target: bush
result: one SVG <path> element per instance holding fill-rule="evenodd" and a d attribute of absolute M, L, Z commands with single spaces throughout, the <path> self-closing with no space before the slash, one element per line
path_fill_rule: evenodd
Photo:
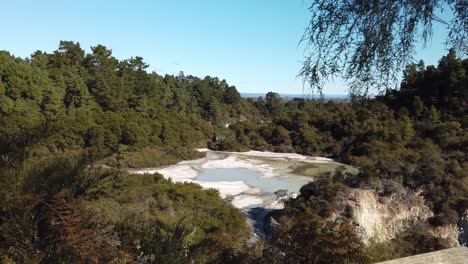
<path fill-rule="evenodd" d="M 458 214 L 455 210 L 449 209 L 447 209 L 443 211 L 434 216 L 429 218 L 428 221 L 432 226 L 441 226 L 453 224 L 457 224 L 459 220 L 459 216 Z"/>

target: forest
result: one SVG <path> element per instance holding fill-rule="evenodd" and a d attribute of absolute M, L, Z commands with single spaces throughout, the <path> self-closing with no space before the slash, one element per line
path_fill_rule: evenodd
<path fill-rule="evenodd" d="M 3 263 L 287 263 L 368 263 L 446 248 L 444 242 L 417 230 L 404 234 L 386 244 L 363 244 L 355 234 L 353 225 L 348 221 L 334 222 L 328 220 L 337 204 L 337 198 L 351 188 L 375 189 L 383 196 L 397 195 L 405 190 L 421 191 L 427 204 L 436 214 L 430 220 L 431 225 L 456 224 L 468 205 L 468 105 L 468 60 L 459 58 L 453 49 L 440 59 L 438 65 L 410 64 L 403 71 L 403 79 L 398 89 L 388 89 L 381 95 L 342 102 L 299 99 L 288 100 L 273 92 L 255 100 L 242 98 L 235 87 L 215 77 L 200 78 L 182 73 L 176 76 L 151 73 L 143 59 L 137 56 L 124 60 L 118 60 L 106 46 L 96 45 L 87 53 L 78 42 L 61 41 L 57 50 L 51 53 L 37 51 L 28 58 L 15 57 L 6 51 L 0 51 L 0 259 Z M 147 177 L 126 173 L 127 168 L 157 167 L 203 156 L 195 148 L 233 151 L 262 150 L 328 157 L 360 169 L 356 175 L 339 172 L 322 176 L 302 187 L 298 197 L 285 202 L 285 209 L 278 211 L 279 227 L 268 237 L 256 243 L 249 243 L 250 231 L 245 214 L 220 197 L 215 189 L 205 190 L 195 183 L 175 183 L 156 174 Z M 380 254 L 383 247 L 388 254 Z"/>

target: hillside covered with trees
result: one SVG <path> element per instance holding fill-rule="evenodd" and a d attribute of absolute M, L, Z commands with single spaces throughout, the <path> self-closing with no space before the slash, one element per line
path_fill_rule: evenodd
<path fill-rule="evenodd" d="M 436 214 L 430 221 L 432 225 L 457 224 L 460 215 L 468 208 L 468 106 L 468 60 L 458 58 L 453 49 L 436 66 L 408 65 L 400 89 L 386 91 L 385 95 L 352 102 L 316 101 L 299 99 L 287 100 L 272 92 L 257 100 L 241 98 L 236 88 L 217 78 L 205 77 L 160 75 L 147 71 L 148 66 L 140 56 L 118 61 L 106 47 L 97 45 L 87 54 L 78 43 L 63 40 L 56 51 L 49 53 L 37 51 L 28 58 L 17 58 L 5 51 L 0 52 L 0 255 L 4 263 L 281 263 L 291 260 L 297 263 L 363 263 L 378 260 L 376 252 L 379 246 L 393 249 L 392 258 L 444 248 L 443 242 L 420 233 L 405 235 L 387 245 L 365 246 L 356 236 L 352 224 L 346 221 L 335 223 L 328 220 L 336 205 L 336 198 L 350 188 L 376 189 L 383 196 L 401 193 L 405 190 L 422 191 L 428 205 Z M 252 149 L 329 157 L 361 169 L 357 175 L 336 172 L 305 185 L 297 198 L 286 201 L 285 209 L 280 212 L 279 228 L 268 238 L 253 245 L 249 243 L 250 231 L 243 213 L 218 196 L 217 190 L 205 190 L 193 183 L 174 183 L 156 174 L 145 178 L 123 172 L 125 168 L 157 167 L 199 157 L 196 147 L 209 147 L 216 150 L 242 151 Z"/>
<path fill-rule="evenodd" d="M 352 188 L 376 190 L 383 197 L 404 195 L 406 191 L 421 191 L 427 204 L 436 214 L 428 220 L 431 226 L 440 226 L 457 223 L 468 207 L 468 132 L 467 128 L 468 60 L 458 58 L 453 49 L 439 61 L 439 65 L 425 67 L 423 62 L 406 66 L 400 90 L 387 90 L 385 94 L 374 98 L 346 103 L 311 101 L 301 99 L 283 100 L 277 93 L 271 93 L 252 103 L 262 115 L 263 122 L 239 122 L 229 127 L 230 131 L 214 147 L 221 149 L 243 150 L 251 149 L 301 153 L 306 155 L 330 157 L 361 169 L 357 175 L 336 171 L 335 175 L 328 175 L 303 187 L 298 198 L 289 200 L 281 215 L 282 223 L 278 233 L 272 237 L 270 243 L 284 250 L 269 252 L 274 256 L 270 263 L 275 260 L 291 260 L 296 263 L 322 263 L 320 259 L 333 259 L 330 255 L 320 256 L 320 254 L 342 255 L 340 259 L 332 262 L 346 263 L 346 256 L 354 256 L 349 263 L 383 260 L 427 252 L 448 247 L 445 241 L 430 236 L 423 230 L 409 230 L 390 243 L 370 245 L 365 251 L 353 235 L 353 225 L 346 221 L 339 224 L 326 222 L 339 206 L 336 202 Z M 307 249 L 302 255 L 298 253 L 299 249 Z M 341 238 L 346 245 L 338 244 Z"/>
<path fill-rule="evenodd" d="M 4 51 L 0 52 L 0 253 L 3 261 L 15 261 L 19 263 L 69 263 L 75 261 L 94 262 L 133 262 L 140 258 L 155 261 L 181 263 L 189 260 L 208 261 L 225 249 L 236 249 L 250 234 L 243 214 L 221 199 L 216 191 L 205 191 L 195 184 L 174 184 L 156 175 L 144 181 L 138 175 L 123 175 L 119 168 L 161 166 L 200 156 L 193 148 L 206 146 L 212 139 L 217 127 L 241 118 L 255 119 L 258 115 L 255 109 L 242 99 L 235 88 L 216 78 L 207 77 L 203 79 L 191 76 L 160 76 L 146 71 L 147 66 L 140 57 L 120 61 L 113 57 L 110 49 L 100 45 L 91 48 L 91 53 L 85 53 L 78 43 L 63 41 L 57 50 L 50 54 L 38 51 L 28 59 L 17 58 Z"/>
<path fill-rule="evenodd" d="M 266 100 L 260 99 L 253 103 L 262 115 L 264 122 L 239 122 L 229 127 L 230 131 L 225 138 L 219 141 L 215 147 L 223 149 L 243 150 L 247 149 L 268 150 L 280 152 L 295 152 L 307 155 L 330 157 L 362 169 L 357 178 L 347 179 L 349 185 L 378 187 L 389 181 L 411 188 L 427 187 L 427 199 L 437 211 L 466 208 L 466 182 L 467 138 L 467 99 L 468 91 L 467 82 L 468 60 L 458 59 L 452 49 L 448 55 L 441 59 L 438 66 L 410 65 L 406 68 L 400 90 L 388 90 L 384 96 L 350 103 L 318 102 L 300 99 L 283 101 L 277 93 L 267 93 Z"/>

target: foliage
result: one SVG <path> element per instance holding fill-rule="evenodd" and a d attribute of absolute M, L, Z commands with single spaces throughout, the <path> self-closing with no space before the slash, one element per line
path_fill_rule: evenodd
<path fill-rule="evenodd" d="M 287 201 L 285 209 L 275 217 L 279 221 L 273 228 L 272 234 L 268 240 L 268 246 L 265 251 L 263 256 L 271 261 L 271 263 L 282 263 L 286 262 L 297 263 L 367 263 L 368 259 L 364 251 L 364 246 L 361 240 L 356 235 L 355 227 L 347 220 L 330 220 L 329 218 L 336 207 L 337 197 L 344 193 L 346 189 L 344 185 L 336 181 L 329 175 L 325 175 L 302 187 L 300 195 L 295 199 Z"/>
<path fill-rule="evenodd" d="M 95 212 L 93 221 L 104 229 L 112 227 L 120 236 L 122 243 L 122 248 L 126 248 L 134 255 L 154 255 L 154 263 L 183 263 L 194 261 L 198 263 L 205 262 L 217 257 L 224 250 L 230 249 L 239 250 L 250 234 L 244 215 L 239 211 L 220 198 L 218 192 L 214 190 L 203 190 L 198 184 L 178 183 L 173 183 L 159 175 L 126 175 L 115 179 L 108 178 L 86 192 L 84 202 L 86 206 Z"/>
<path fill-rule="evenodd" d="M 467 151 L 467 60 L 458 59 L 453 49 L 437 66 L 408 65 L 400 90 L 388 90 L 384 96 L 357 102 L 317 102 L 309 100 L 287 100 L 272 92 L 257 100 L 242 99 L 234 87 L 214 77 L 174 76 L 146 72 L 147 66 L 141 57 L 119 60 L 112 56 L 112 51 L 101 45 L 93 47 L 87 54 L 78 43 L 63 41 L 54 53 L 36 52 L 28 59 L 17 58 L 4 51 L 0 52 L 0 252 L 3 262 L 32 263 L 116 262 L 163 263 L 271 263 L 291 261 L 302 263 L 360 263 L 372 260 L 383 245 L 365 248 L 348 219 L 330 219 L 349 187 L 373 188 L 383 196 L 404 194 L 406 189 L 421 191 L 435 214 L 428 222 L 435 226 L 457 223 L 459 213 L 468 208 Z M 221 198 L 215 190 L 205 190 L 193 183 L 174 183 L 156 175 L 127 175 L 125 168 L 162 166 L 201 156 L 194 148 L 207 146 L 222 150 L 265 150 L 327 156 L 359 168 L 359 174 L 352 174 L 341 169 L 302 187 L 298 198 L 284 200 L 285 209 L 277 212 L 278 225 L 271 237 L 250 247 L 244 245 L 250 234 L 243 214 Z M 442 248 L 444 244 L 420 233 L 402 233 L 391 245 L 391 256 L 402 256 Z"/>
<path fill-rule="evenodd" d="M 371 100 L 349 103 L 330 101 L 326 103 L 301 100 L 281 100 L 270 94 L 269 98 L 276 98 L 274 113 L 270 112 L 272 108 L 267 106 L 268 102 L 260 100 L 253 104 L 264 114 L 264 123 L 240 122 L 229 127 L 232 132 L 231 138 L 221 139 L 217 147 L 221 149 L 230 147 L 225 141 L 236 142 L 236 149 L 243 148 L 284 152 L 295 152 L 307 155 L 328 156 L 359 168 L 359 175 L 347 178 L 344 183 L 352 187 L 375 188 L 387 195 L 401 190 L 401 186 L 413 189 L 423 190 L 429 206 L 437 213 L 450 209 L 458 211 L 466 209 L 467 195 L 467 187 L 463 180 L 466 176 L 466 148 L 467 130 L 464 121 L 467 114 L 467 79 L 468 61 L 457 58 L 453 49 L 441 59 L 437 68 L 430 66 L 424 68 L 422 63 L 408 66 L 400 90 L 389 90 L 386 95 Z"/>
<path fill-rule="evenodd" d="M 173 260 L 181 245 L 189 251 L 188 258 L 207 262 L 226 248 L 236 252 L 249 234 L 244 215 L 221 200 L 216 192 L 203 190 L 194 184 L 172 184 L 155 175 L 150 187 L 137 184 L 143 176 L 124 176 L 121 168 L 159 166 L 172 164 L 184 159 L 202 157 L 194 148 L 207 146 L 217 128 L 226 123 L 248 117 L 254 121 L 258 115 L 256 109 L 240 98 L 236 88 L 217 78 L 205 77 L 160 75 L 146 71 L 148 66 L 140 56 L 121 61 L 113 56 L 111 50 L 101 45 L 93 46 L 88 54 L 75 42 L 61 41 L 58 49 L 52 53 L 36 52 L 28 59 L 17 58 L 4 51 L 0 51 L 0 251 L 3 260 L 23 263 L 134 262 L 143 250 L 148 254 L 166 252 L 165 256 L 158 254 L 157 260 Z M 150 201 L 156 209 L 147 213 L 144 219 L 132 213 L 139 208 L 136 201 Z M 126 214 L 116 216 L 108 210 L 104 216 L 96 208 L 103 204 L 129 210 Z M 136 250 L 133 243 L 139 241 L 141 249 Z M 122 195 L 120 187 L 128 188 Z M 91 194 L 99 197 L 88 200 Z"/>
<path fill-rule="evenodd" d="M 399 258 L 445 249 L 447 246 L 444 241 L 440 238 L 431 237 L 426 231 L 418 228 L 414 230 L 405 230 L 404 232 L 397 234 L 396 238 L 389 241 L 383 242 L 370 241 L 365 250 L 372 263 L 384 261 Z"/>
<path fill-rule="evenodd" d="M 120 241 L 115 232 L 104 229 L 96 229 L 89 221 L 89 212 L 81 207 L 71 198 L 70 194 L 65 191 L 51 197 L 44 197 L 36 195 L 26 195 L 15 199 L 5 212 L 0 228 L 2 235 L 2 255 L 7 256 L 10 260 L 21 263 L 67 263 L 88 262 L 92 263 L 105 262 L 130 262 L 130 257 L 128 253 L 119 249 Z M 8 250 L 3 251 L 4 247 Z"/>
<path fill-rule="evenodd" d="M 454 47 L 465 56 L 467 52 L 467 41 L 468 29 L 466 19 L 468 17 L 467 4 L 465 0 L 403 1 L 405 0 L 389 1 L 372 0 L 366 1 L 347 0 L 343 1 L 321 0 L 311 2 L 309 9 L 311 16 L 310 22 L 301 40 L 306 43 L 306 59 L 301 74 L 311 86 L 321 92 L 324 84 L 334 77 L 342 77 L 346 80 L 351 81 L 351 94 L 356 96 L 369 95 L 369 89 L 374 88 L 381 92 L 388 88 L 398 79 L 401 68 L 412 61 L 412 56 L 415 52 L 415 46 L 421 39 L 424 44 L 433 36 L 433 23 L 440 23 L 446 27 L 448 31 L 447 41 L 449 46 Z M 453 16 L 449 22 L 441 18 L 439 12 L 448 12 Z"/>
<path fill-rule="evenodd" d="M 359 101 L 351 103 L 330 101 L 325 103 L 305 100 L 289 100 L 278 98 L 272 109 L 265 100 L 257 100 L 254 104 L 263 115 L 263 123 L 241 122 L 230 126 L 231 134 L 230 142 L 236 142 L 236 149 L 243 148 L 284 152 L 292 151 L 311 156 L 327 156 L 359 168 L 359 173 L 355 175 L 341 171 L 303 186 L 299 197 L 287 201 L 285 209 L 274 218 L 278 220 L 280 233 L 269 241 L 270 250 L 277 253 L 278 258 L 287 253 L 280 250 L 291 246 L 291 258 L 302 256 L 296 252 L 305 252 L 300 261 L 311 261 L 319 249 L 306 248 L 316 242 L 312 237 L 321 238 L 317 231 L 330 224 L 327 219 L 339 208 L 336 203 L 345 195 L 347 187 L 375 189 L 381 196 L 404 195 L 407 189 L 422 192 L 428 205 L 436 215 L 428 220 L 428 224 L 435 226 L 457 224 L 460 214 L 468 208 L 467 162 L 467 130 L 466 125 L 467 107 L 467 61 L 456 57 L 452 50 L 441 59 L 437 68 L 433 66 L 409 65 L 405 71 L 405 77 L 399 90 L 390 90 L 384 95 L 372 100 Z M 392 242 L 388 255 L 383 255 L 381 260 L 421 253 L 448 247 L 445 243 L 420 231 L 413 233 L 406 231 Z M 364 255 L 377 260 L 378 251 L 386 245 L 371 245 Z M 217 146 L 221 149 L 231 145 L 223 143 L 228 139 L 220 139 Z M 362 252 L 357 245 L 353 252 Z M 343 222 L 333 223 L 340 226 Z M 310 234 L 302 230 L 311 230 Z"/>

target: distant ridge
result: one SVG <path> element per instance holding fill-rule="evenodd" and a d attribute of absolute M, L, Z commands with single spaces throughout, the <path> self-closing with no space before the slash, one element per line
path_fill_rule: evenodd
<path fill-rule="evenodd" d="M 320 95 L 316 94 L 313 95 L 309 94 L 281 94 L 279 95 L 283 98 L 288 98 L 290 99 L 295 98 L 312 99 L 316 99 L 320 98 Z M 265 97 L 266 93 L 240 93 L 241 97 L 246 98 L 252 98 Z M 324 94 L 324 98 L 327 99 L 340 99 L 342 100 L 349 99 L 349 95 L 334 95 Z"/>

